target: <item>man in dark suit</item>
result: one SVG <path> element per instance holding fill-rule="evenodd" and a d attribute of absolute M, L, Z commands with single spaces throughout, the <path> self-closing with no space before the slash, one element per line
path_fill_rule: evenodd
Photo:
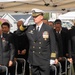
<path fill-rule="evenodd" d="M 62 27 L 62 23 L 60 19 L 56 19 L 54 23 L 54 27 L 55 27 L 54 31 L 57 43 L 58 49 L 58 59 L 60 63 L 61 61 L 62 69 L 63 73 L 65 70 L 65 65 L 64 67 L 65 63 L 64 64 L 65 60 L 64 62 L 63 57 L 67 57 L 68 51 L 68 29 Z"/>
<path fill-rule="evenodd" d="M 75 24 L 69 31 L 69 52 L 71 60 L 70 59 L 71 63 L 73 59 L 74 72 L 75 72 Z"/>
<path fill-rule="evenodd" d="M 54 23 L 55 30 L 54 28 L 54 30 L 57 42 L 58 46 L 58 51 L 59 57 L 66 57 L 66 55 L 68 52 L 68 29 L 62 27 L 62 23 L 60 19 L 56 19 Z"/>
<path fill-rule="evenodd" d="M 16 50 L 16 56 L 14 57 L 19 58 L 24 58 L 26 61 L 25 74 L 25 75 L 29 75 L 29 65 L 27 61 L 28 56 L 29 42 L 26 34 L 24 34 L 22 33 L 26 31 L 26 30 L 21 32 L 21 35 L 18 35 L 18 31 L 20 26 L 23 25 L 23 19 L 22 19 L 18 21 L 17 24 L 18 29 L 15 31 L 14 30 L 15 39 L 14 37 L 15 43 L 14 43 Z M 18 72 L 19 74 L 22 73 L 22 62 L 18 62 Z"/>
<path fill-rule="evenodd" d="M 12 37 L 13 39 L 12 33 L 9 32 L 10 28 L 10 24 L 6 22 L 5 22 L 1 25 L 2 31 L 2 32 L 0 36 L 0 65 L 2 65 L 6 66 L 10 68 L 13 64 L 14 55 L 15 51 L 14 53 L 15 50 L 13 45 L 13 41 Z M 0 73 L 0 75 L 3 75 L 3 73 Z M 11 73 L 10 75 L 12 75 Z"/>
<path fill-rule="evenodd" d="M 27 28 L 26 33 L 28 37 L 29 41 L 29 47 L 30 45 L 29 50 L 29 52 L 28 61 L 31 66 L 31 71 L 32 75 L 50 75 L 50 59 L 55 59 L 54 62 L 55 63 L 57 63 L 56 54 L 57 54 L 57 50 L 55 38 L 54 33 L 52 27 L 50 27 L 50 26 L 43 23 L 43 16 L 44 12 L 42 10 L 38 9 L 32 9 L 32 16 L 35 23 L 34 25 L 29 25 Z M 23 30 L 24 29 L 24 25 L 20 27 L 20 30 Z"/>

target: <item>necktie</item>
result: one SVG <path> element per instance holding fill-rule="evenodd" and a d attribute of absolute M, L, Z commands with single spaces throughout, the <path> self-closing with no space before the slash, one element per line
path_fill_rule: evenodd
<path fill-rule="evenodd" d="M 39 27 L 37 27 L 36 30 L 36 37 L 35 41 L 37 41 L 39 32 Z"/>
<path fill-rule="evenodd" d="M 39 32 L 39 27 L 37 27 L 36 31 Z"/>

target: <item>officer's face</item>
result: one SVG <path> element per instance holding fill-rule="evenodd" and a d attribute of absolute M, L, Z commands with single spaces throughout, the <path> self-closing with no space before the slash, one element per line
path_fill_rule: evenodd
<path fill-rule="evenodd" d="M 36 17 L 33 17 L 33 19 L 36 24 L 40 23 L 43 19 L 43 17 L 44 16 L 40 15 Z"/>

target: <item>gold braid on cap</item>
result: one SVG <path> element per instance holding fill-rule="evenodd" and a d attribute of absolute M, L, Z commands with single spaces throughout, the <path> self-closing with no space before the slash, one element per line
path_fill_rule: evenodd
<path fill-rule="evenodd" d="M 36 12 L 34 9 L 32 12 L 32 16 L 36 16 L 43 15 L 43 13 L 41 12 Z"/>

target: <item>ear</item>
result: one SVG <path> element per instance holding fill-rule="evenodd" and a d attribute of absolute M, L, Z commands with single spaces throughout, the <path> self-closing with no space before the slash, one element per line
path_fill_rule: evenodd
<path fill-rule="evenodd" d="M 42 21 L 43 20 L 43 16 L 41 16 Z"/>

